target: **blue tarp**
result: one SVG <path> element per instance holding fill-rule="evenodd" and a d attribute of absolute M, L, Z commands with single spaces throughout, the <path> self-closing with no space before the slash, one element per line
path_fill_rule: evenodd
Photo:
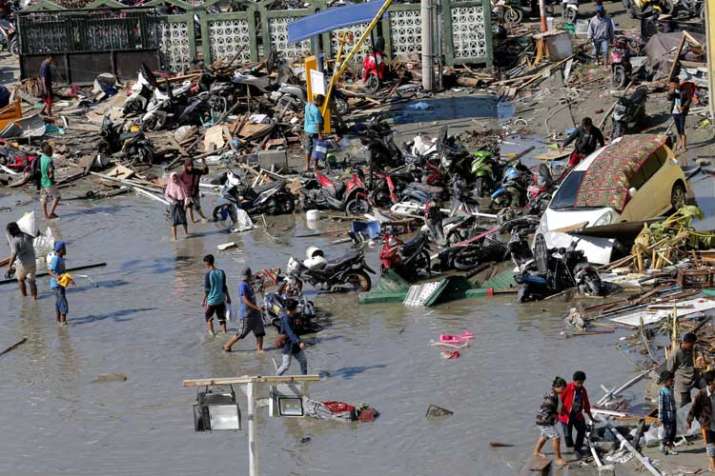
<path fill-rule="evenodd" d="M 370 22 L 374 17 L 383 5 L 382 1 L 377 0 L 365 3 L 336 7 L 308 16 L 288 24 L 288 43 L 296 43 L 328 31 L 337 29 L 357 24 Z"/>

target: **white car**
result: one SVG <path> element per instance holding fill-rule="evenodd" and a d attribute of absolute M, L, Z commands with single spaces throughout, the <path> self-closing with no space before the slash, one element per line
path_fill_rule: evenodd
<path fill-rule="evenodd" d="M 585 228 L 596 227 L 631 221 L 640 221 L 659 216 L 668 211 L 685 205 L 690 193 L 686 178 L 667 142 L 667 136 L 650 134 L 624 135 L 591 154 L 574 167 L 559 186 L 541 219 L 536 232 L 533 246 L 535 250 L 567 247 L 575 240 L 580 240 L 577 248 L 583 250 L 588 260 L 596 264 L 608 264 L 616 239 L 579 235 Z"/>

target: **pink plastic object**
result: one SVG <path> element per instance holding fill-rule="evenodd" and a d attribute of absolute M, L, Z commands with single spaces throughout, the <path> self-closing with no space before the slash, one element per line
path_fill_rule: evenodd
<path fill-rule="evenodd" d="M 440 335 L 439 340 L 441 343 L 452 344 L 463 344 L 468 342 L 474 339 L 474 335 L 469 331 L 464 331 L 461 335 L 456 335 L 444 334 Z"/>

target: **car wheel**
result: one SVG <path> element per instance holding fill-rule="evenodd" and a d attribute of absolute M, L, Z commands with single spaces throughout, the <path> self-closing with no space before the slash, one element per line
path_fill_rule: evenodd
<path fill-rule="evenodd" d="M 686 205 L 686 193 L 685 188 L 682 183 L 678 182 L 673 186 L 671 194 L 671 208 L 673 212 L 674 212 Z"/>

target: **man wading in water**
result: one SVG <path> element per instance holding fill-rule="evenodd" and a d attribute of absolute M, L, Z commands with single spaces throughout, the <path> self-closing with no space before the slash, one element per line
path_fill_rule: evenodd
<path fill-rule="evenodd" d="M 256 339 L 256 350 L 259 354 L 263 352 L 263 338 L 265 335 L 261 308 L 257 306 L 255 299 L 255 293 L 250 283 L 252 278 L 252 273 L 250 268 L 245 268 L 242 272 L 242 280 L 239 286 L 239 311 L 242 324 L 242 328 L 241 332 L 230 339 L 223 347 L 226 352 L 231 352 L 232 347 L 240 340 L 244 338 L 252 331 Z"/>
<path fill-rule="evenodd" d="M 226 304 L 232 304 L 226 282 L 226 277 L 224 271 L 215 267 L 215 260 L 213 255 L 210 254 L 205 256 L 203 260 L 208 270 L 205 276 L 204 284 L 205 292 L 203 303 L 205 310 L 205 318 L 207 322 L 208 332 L 210 336 L 214 335 L 213 319 L 214 313 L 224 333 L 227 333 L 226 310 Z"/>

